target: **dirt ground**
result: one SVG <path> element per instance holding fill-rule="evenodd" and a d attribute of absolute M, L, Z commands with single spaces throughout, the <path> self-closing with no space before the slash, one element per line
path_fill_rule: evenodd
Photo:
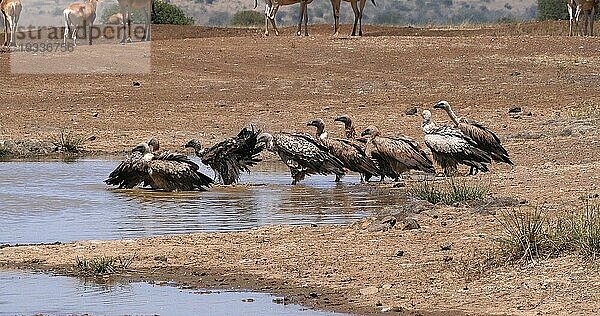
<path fill-rule="evenodd" d="M 158 136 L 164 148 L 176 150 L 192 137 L 209 144 L 236 133 L 244 124 L 255 123 L 267 131 L 308 131 L 305 121 L 319 117 L 325 120 L 329 134 L 342 136 L 342 127 L 333 123 L 333 116 L 344 113 L 351 115 L 360 129 L 375 123 L 385 135 L 406 134 L 422 143 L 421 116 L 404 114 L 407 108 L 429 109 L 437 100 L 448 100 L 458 114 L 478 120 L 498 132 L 516 167 L 494 164 L 489 172 L 469 179 L 487 184 L 493 196 L 523 199 L 525 209 L 538 207 L 548 212 L 572 211 L 583 206 L 581 197 L 596 194 L 600 168 L 598 128 L 600 113 L 600 43 L 596 38 L 564 37 L 565 22 L 459 29 L 421 29 L 365 26 L 366 37 L 330 37 L 331 26 L 312 26 L 310 37 L 294 37 L 292 28 L 282 29 L 282 36 L 263 37 L 258 29 L 217 29 L 197 27 L 155 27 L 151 74 L 127 75 L 11 75 L 9 65 L 10 53 L 1 53 L 0 139 L 50 139 L 65 129 L 97 139 L 84 145 L 86 150 L 119 154 L 151 136 Z M 481 314 L 555 315 L 600 313 L 600 277 L 596 267 L 571 256 L 543 261 L 535 265 L 498 267 L 477 274 L 477 252 L 486 250 L 501 230 L 494 213 L 515 207 L 495 208 L 486 213 L 461 205 L 457 207 L 432 207 L 416 217 L 421 229 L 372 232 L 360 225 L 304 227 L 271 226 L 238 233 L 212 233 L 102 242 L 86 241 L 62 245 L 0 248 L 0 265 L 54 270 L 71 274 L 75 257 L 137 255 L 128 278 L 159 281 L 172 279 L 188 286 L 240 287 L 285 294 L 295 302 L 328 310 L 372 314 L 391 306 L 407 311 Z M 431 109 L 437 122 L 448 121 L 445 113 Z M 524 110 L 515 116 L 507 113 L 514 106 Z"/>

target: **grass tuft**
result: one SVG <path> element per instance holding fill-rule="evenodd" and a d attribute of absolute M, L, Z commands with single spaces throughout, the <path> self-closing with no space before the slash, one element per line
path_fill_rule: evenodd
<path fill-rule="evenodd" d="M 503 235 L 496 239 L 502 257 L 508 261 L 534 263 L 539 260 L 557 256 L 568 253 L 577 253 L 585 259 L 594 260 L 600 258 L 600 206 L 587 206 L 574 214 L 565 214 L 552 219 L 538 210 L 528 213 L 517 211 L 507 211 L 500 214 L 499 221 L 504 229 Z"/>
<path fill-rule="evenodd" d="M 69 153 L 77 153 L 81 151 L 81 144 L 85 141 L 85 137 L 78 135 L 76 135 L 69 131 L 61 130 L 60 135 L 53 140 L 53 144 L 58 147 L 58 150 Z"/>
<path fill-rule="evenodd" d="M 411 195 L 419 199 L 428 201 L 433 204 L 439 204 L 452 205 L 460 202 L 482 200 L 486 195 L 488 190 L 486 186 L 479 184 L 470 184 L 466 182 L 457 182 L 451 176 L 445 184 L 437 184 L 432 181 L 423 181 L 412 187 L 408 190 Z"/>
<path fill-rule="evenodd" d="M 11 152 L 8 147 L 3 144 L 0 144 L 0 159 L 3 158 L 8 157 L 11 153 Z"/>
<path fill-rule="evenodd" d="M 87 275 L 98 276 L 108 275 L 122 272 L 128 269 L 132 262 L 135 256 L 126 257 L 124 256 L 115 257 L 105 256 L 100 257 L 96 257 L 88 260 L 88 259 L 76 257 L 76 261 L 75 265 L 78 270 L 83 273 Z"/>

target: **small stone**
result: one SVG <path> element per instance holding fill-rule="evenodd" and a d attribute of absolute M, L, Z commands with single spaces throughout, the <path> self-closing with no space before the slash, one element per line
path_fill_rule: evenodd
<path fill-rule="evenodd" d="M 375 305 L 376 306 L 377 306 L 379 307 L 383 305 L 381 301 L 377 301 Z"/>
<path fill-rule="evenodd" d="M 451 250 L 452 245 L 450 244 L 445 244 L 447 245 L 442 245 L 440 246 L 442 251 L 447 251 Z"/>
<path fill-rule="evenodd" d="M 510 108 L 508 112 L 510 114 L 518 113 L 522 112 L 522 108 L 518 106 L 514 106 Z"/>
<path fill-rule="evenodd" d="M 405 218 L 403 222 L 403 226 L 402 230 L 410 230 L 419 229 L 420 227 L 420 226 L 416 220 L 412 218 Z"/>
<path fill-rule="evenodd" d="M 240 301 L 244 302 L 249 303 L 251 302 L 253 302 L 256 300 L 252 298 L 245 298 Z"/>
<path fill-rule="evenodd" d="M 318 227 L 318 225 L 313 223 L 312 224 L 311 222 L 310 227 Z"/>
<path fill-rule="evenodd" d="M 309 296 L 312 298 L 316 298 L 320 295 L 316 294 L 318 293 L 313 292 L 309 293 Z"/>
<path fill-rule="evenodd" d="M 398 182 L 394 184 L 393 187 L 396 188 L 402 188 L 406 186 L 407 185 L 403 182 Z"/>
<path fill-rule="evenodd" d="M 397 257 L 399 257 L 404 256 L 404 251 L 402 250 L 397 250 L 394 255 Z"/>
<path fill-rule="evenodd" d="M 378 293 L 379 291 L 379 289 L 378 288 L 374 286 L 370 286 L 359 290 L 360 294 L 363 295 L 373 295 Z"/>
<path fill-rule="evenodd" d="M 417 114 L 418 111 L 416 107 L 410 107 L 406 109 L 405 112 L 406 115 L 411 116 Z"/>
<path fill-rule="evenodd" d="M 92 115 L 94 117 L 98 117 L 99 113 L 97 112 L 93 112 Z"/>
<path fill-rule="evenodd" d="M 277 297 L 272 300 L 272 301 L 277 304 L 285 304 L 290 300 L 286 297 Z"/>
<path fill-rule="evenodd" d="M 138 81 L 133 81 L 132 85 L 135 87 L 137 87 L 141 86 L 141 83 Z"/>
<path fill-rule="evenodd" d="M 383 287 L 381 288 L 386 289 L 391 289 L 393 285 L 391 284 L 385 284 L 381 286 Z"/>
<path fill-rule="evenodd" d="M 528 204 L 528 201 L 525 199 L 521 199 L 519 202 L 519 204 L 523 205 Z"/>

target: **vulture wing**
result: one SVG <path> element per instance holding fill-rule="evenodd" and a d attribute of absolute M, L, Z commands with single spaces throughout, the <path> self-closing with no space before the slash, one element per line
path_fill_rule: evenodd
<path fill-rule="evenodd" d="M 399 174 L 409 170 L 418 170 L 430 173 L 435 173 L 432 161 L 428 158 L 426 154 L 415 141 L 409 138 L 399 137 L 394 138 L 380 137 L 376 137 L 373 142 L 379 155 L 393 168 L 395 172 Z"/>
<path fill-rule="evenodd" d="M 146 185 L 152 185 L 152 181 L 149 175 L 149 170 L 145 161 L 143 161 L 143 154 L 138 152 L 134 152 L 122 162 L 119 165 L 116 169 L 111 172 L 109 176 L 104 182 L 109 185 L 115 185 L 121 188 L 125 188 L 130 189 L 143 183 Z"/>
<path fill-rule="evenodd" d="M 149 173 L 150 177 L 156 188 L 168 191 L 187 191 L 198 190 L 205 191 L 212 183 L 212 179 L 198 171 L 200 166 L 193 162 L 185 155 L 166 151 L 155 157 L 148 163 Z"/>
<path fill-rule="evenodd" d="M 324 141 L 330 152 L 332 154 L 342 162 L 347 169 L 364 174 L 374 175 L 378 175 L 381 173 L 374 161 L 369 158 L 364 149 L 348 140 L 333 138 L 331 139 L 325 139 Z"/>
<path fill-rule="evenodd" d="M 287 163 L 290 163 L 285 160 L 293 160 L 302 167 L 307 169 L 307 173 L 332 174 L 342 175 L 345 173 L 343 169 L 343 163 L 338 159 L 329 153 L 326 147 L 318 143 L 310 136 L 298 134 L 282 134 L 274 135 L 274 143 L 281 158 Z"/>
<path fill-rule="evenodd" d="M 513 163 L 509 158 L 508 153 L 502 145 L 500 140 L 496 134 L 492 130 L 473 120 L 463 120 L 465 121 L 458 124 L 458 128 L 466 135 L 472 139 L 477 145 L 477 147 L 490 154 L 493 160 L 500 162 L 504 162 L 513 165 Z"/>

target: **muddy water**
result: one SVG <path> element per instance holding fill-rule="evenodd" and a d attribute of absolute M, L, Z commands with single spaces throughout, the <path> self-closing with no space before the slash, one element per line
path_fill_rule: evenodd
<path fill-rule="evenodd" d="M 103 181 L 112 170 L 119 164 L 120 160 L 82 160 L 70 163 L 56 161 L 34 162 L 0 162 L 0 244 L 62 242 L 89 239 L 115 239 L 167 234 L 207 231 L 235 231 L 270 224 L 348 223 L 368 215 L 376 209 L 401 203 L 405 200 L 401 190 L 392 190 L 373 185 L 361 185 L 357 175 L 347 175 L 341 184 L 335 184 L 333 176 L 310 176 L 300 185 L 292 186 L 288 170 L 283 164 L 267 163 L 259 164 L 253 173 L 243 176 L 241 184 L 234 186 L 216 186 L 205 192 L 183 192 L 177 193 L 157 192 L 144 189 L 120 190 L 106 186 Z M 206 174 L 213 175 L 208 169 L 204 169 Z"/>
<path fill-rule="evenodd" d="M 111 284 L 100 284 L 80 279 L 18 271 L 0 271 L 0 308 L 0 315 L 32 315 L 36 314 L 65 315 L 80 315 L 84 314 L 97 315 L 335 315 L 331 313 L 315 311 L 296 305 L 285 305 L 273 303 L 274 296 L 265 293 L 187 290 L 169 286 L 162 286 L 143 283 Z"/>

